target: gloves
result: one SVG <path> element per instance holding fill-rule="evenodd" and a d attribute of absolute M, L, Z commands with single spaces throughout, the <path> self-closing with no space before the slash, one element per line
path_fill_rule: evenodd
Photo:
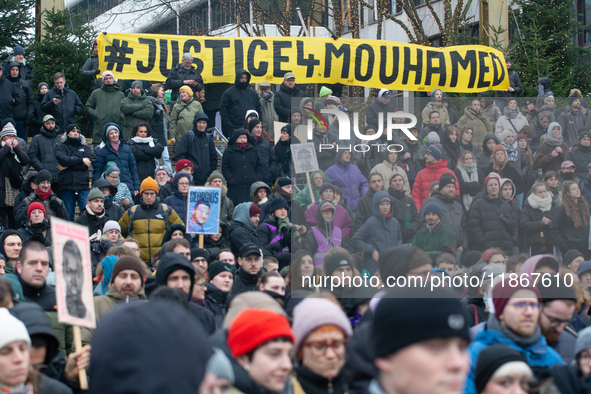
<path fill-rule="evenodd" d="M 53 198 L 55 199 L 51 200 L 49 205 L 51 210 L 57 213 L 61 208 L 61 205 L 57 198 Z"/>

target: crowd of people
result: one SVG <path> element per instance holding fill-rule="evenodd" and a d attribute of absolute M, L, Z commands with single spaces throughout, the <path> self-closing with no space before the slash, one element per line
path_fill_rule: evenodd
<path fill-rule="evenodd" d="M 361 151 L 340 145 L 338 116 L 326 115 L 327 122 L 313 122 L 312 138 L 319 166 L 303 185 L 294 173 L 291 145 L 301 143 L 295 132 L 323 107 L 351 114 L 337 85 L 323 85 L 312 98 L 289 71 L 276 89 L 266 81 L 253 90 L 249 71 L 237 70 L 235 84 L 205 84 L 187 52 L 162 82 L 115 80 L 112 71 L 100 71 L 96 51 L 80 71 L 89 78 L 90 97 L 84 105 L 59 71 L 53 75 L 53 87 L 41 81 L 33 99 L 33 70 L 18 45 L 0 74 L 0 371 L 0 391 L 14 393 L 80 393 L 79 373 L 87 373 L 91 393 L 147 393 L 158 392 L 327 394 L 476 393 L 591 393 L 591 253 L 590 220 L 591 188 L 591 114 L 581 92 L 573 88 L 567 105 L 559 109 L 547 78 L 540 78 L 538 98 L 517 98 L 522 84 L 507 57 L 510 85 L 508 91 L 478 93 L 462 111 L 453 109 L 455 100 L 436 88 L 427 104 L 415 111 L 421 125 L 388 139 L 386 114 L 394 113 L 394 123 L 407 123 L 402 109 L 392 106 L 392 92 L 383 88 L 367 105 L 362 131 L 367 137 L 376 135 L 379 148 Z M 72 326 L 58 322 L 50 220 L 53 216 L 88 227 L 96 329 L 81 329 L 82 349 L 75 349 Z M 206 186 L 221 189 L 219 232 L 201 237 L 186 232 L 189 187 Z M 218 112 L 228 145 L 219 151 L 210 131 Z M 395 285 L 399 279 L 429 280 L 444 284 L 428 290 Z M 92 141 L 87 139 L 75 119 L 85 110 L 92 118 Z M 286 123 L 275 136 L 274 122 Z"/>

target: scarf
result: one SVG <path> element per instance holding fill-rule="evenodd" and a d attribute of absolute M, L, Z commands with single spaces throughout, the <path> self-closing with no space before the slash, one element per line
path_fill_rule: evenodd
<path fill-rule="evenodd" d="M 509 329 L 503 326 L 492 312 L 489 316 L 487 323 L 487 329 L 492 330 L 499 332 L 503 335 L 517 344 L 520 348 L 526 348 L 536 343 L 540 340 L 541 336 L 541 331 L 539 326 L 536 326 L 536 330 L 531 336 L 527 337 L 522 337 L 516 334 Z"/>
<path fill-rule="evenodd" d="M 118 147 L 119 149 L 120 142 L 114 143 L 111 141 L 110 142 L 113 148 L 117 153 L 118 151 Z"/>
<path fill-rule="evenodd" d="M 513 110 L 507 109 L 509 108 L 504 108 L 503 112 L 506 117 L 510 119 L 515 119 L 518 115 L 520 113 L 519 109 Z"/>
<path fill-rule="evenodd" d="M 550 187 L 545 181 L 544 183 L 546 184 L 547 190 L 551 192 L 553 195 L 555 199 L 557 205 L 561 205 L 560 194 L 560 188 L 559 186 L 555 187 Z"/>
<path fill-rule="evenodd" d="M 0 392 L 4 393 L 13 394 L 32 394 L 33 392 L 33 386 L 29 383 L 24 383 L 17 386 L 12 386 L 4 385 L 6 384 L 0 382 Z"/>
<path fill-rule="evenodd" d="M 248 142 L 244 142 L 246 143 L 236 143 L 235 145 L 244 152 L 248 145 Z"/>
<path fill-rule="evenodd" d="M 533 209 L 539 209 L 543 212 L 546 212 L 550 210 L 552 205 L 552 194 L 548 193 L 545 199 L 543 199 L 540 197 L 532 193 L 528 198 L 528 202 Z"/>
<path fill-rule="evenodd" d="M 51 187 L 46 193 L 45 191 L 45 193 L 40 190 L 40 188 L 38 188 L 37 187 L 36 192 L 45 202 L 47 200 L 52 193 Z"/>
<path fill-rule="evenodd" d="M 66 137 L 66 142 L 67 142 L 74 145 L 80 145 L 81 143 L 81 138 L 74 138 Z"/>
<path fill-rule="evenodd" d="M 549 146 L 554 147 L 560 146 L 563 142 L 563 139 L 562 135 L 556 138 L 552 137 L 551 132 L 549 134 L 548 132 L 544 138 L 544 142 L 549 145 Z"/>
<path fill-rule="evenodd" d="M 432 233 L 437 230 L 438 227 L 441 222 L 440 218 L 435 224 L 431 226 L 427 224 L 426 225 L 425 231 L 429 231 L 427 232 Z"/>
<path fill-rule="evenodd" d="M 87 205 L 86 208 L 87 213 L 92 216 L 96 216 L 98 218 L 102 218 L 105 214 L 106 211 L 103 208 L 102 212 L 97 214 L 98 213 L 93 212 L 89 205 Z"/>
<path fill-rule="evenodd" d="M 154 147 L 154 141 L 152 137 L 146 137 L 144 138 L 136 136 L 130 139 L 136 143 L 147 143 L 150 147 Z"/>
<path fill-rule="evenodd" d="M 518 151 L 518 146 L 517 142 L 515 142 L 511 145 L 503 141 L 501 144 L 507 153 L 509 162 L 510 161 L 518 161 L 519 156 Z"/>
<path fill-rule="evenodd" d="M 478 176 L 477 165 L 475 162 L 469 165 L 463 164 L 458 167 L 464 181 L 465 182 L 479 182 Z M 468 193 L 462 194 L 462 197 L 464 206 L 467 211 L 470 207 L 473 200 L 473 196 Z"/>

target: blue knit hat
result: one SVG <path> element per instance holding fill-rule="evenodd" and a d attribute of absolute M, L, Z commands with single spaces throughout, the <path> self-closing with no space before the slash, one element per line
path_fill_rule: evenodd
<path fill-rule="evenodd" d="M 443 151 L 442 146 L 438 144 L 428 146 L 425 152 L 433 156 L 437 161 L 441 160 Z"/>
<path fill-rule="evenodd" d="M 426 204 L 423 209 L 423 215 L 424 215 L 429 212 L 436 213 L 441 219 L 442 213 L 440 206 L 437 203 L 433 202 L 429 202 L 431 203 Z"/>
<path fill-rule="evenodd" d="M 119 258 L 115 254 L 107 257 L 102 261 L 103 276 L 102 285 L 102 289 L 104 295 L 108 290 L 111 279 L 113 268 L 115 264 Z"/>

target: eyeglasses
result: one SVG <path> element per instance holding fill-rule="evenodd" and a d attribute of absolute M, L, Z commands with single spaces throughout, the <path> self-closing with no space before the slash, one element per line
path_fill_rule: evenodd
<path fill-rule="evenodd" d="M 181 186 L 188 186 L 191 184 L 187 182 L 179 182 L 178 185 Z"/>
<path fill-rule="evenodd" d="M 569 320 L 561 320 L 550 316 L 546 313 L 543 310 L 542 312 L 550 322 L 550 323 L 553 327 L 557 327 L 559 326 L 568 324 Z"/>
<path fill-rule="evenodd" d="M 200 282 L 202 283 L 195 283 L 196 286 L 199 286 L 204 288 L 206 287 L 206 283 L 204 282 Z"/>
<path fill-rule="evenodd" d="M 119 179 L 119 176 L 108 175 L 109 178 L 114 179 Z"/>
<path fill-rule="evenodd" d="M 521 311 L 523 311 L 527 309 L 527 307 L 531 307 L 533 309 L 537 309 L 541 308 L 542 304 L 543 303 L 535 302 L 517 302 L 511 305 Z"/>
<path fill-rule="evenodd" d="M 314 341 L 306 342 L 303 346 L 310 348 L 316 356 L 320 356 L 326 354 L 327 349 L 330 348 L 336 353 L 343 353 L 345 349 L 345 345 L 348 343 L 348 339 L 343 339 L 341 340 L 337 340 L 329 342 L 327 341 Z"/>
<path fill-rule="evenodd" d="M 591 361 L 591 354 L 586 353 L 588 354 L 583 354 L 579 357 L 579 361 L 581 362 L 588 363 Z"/>

